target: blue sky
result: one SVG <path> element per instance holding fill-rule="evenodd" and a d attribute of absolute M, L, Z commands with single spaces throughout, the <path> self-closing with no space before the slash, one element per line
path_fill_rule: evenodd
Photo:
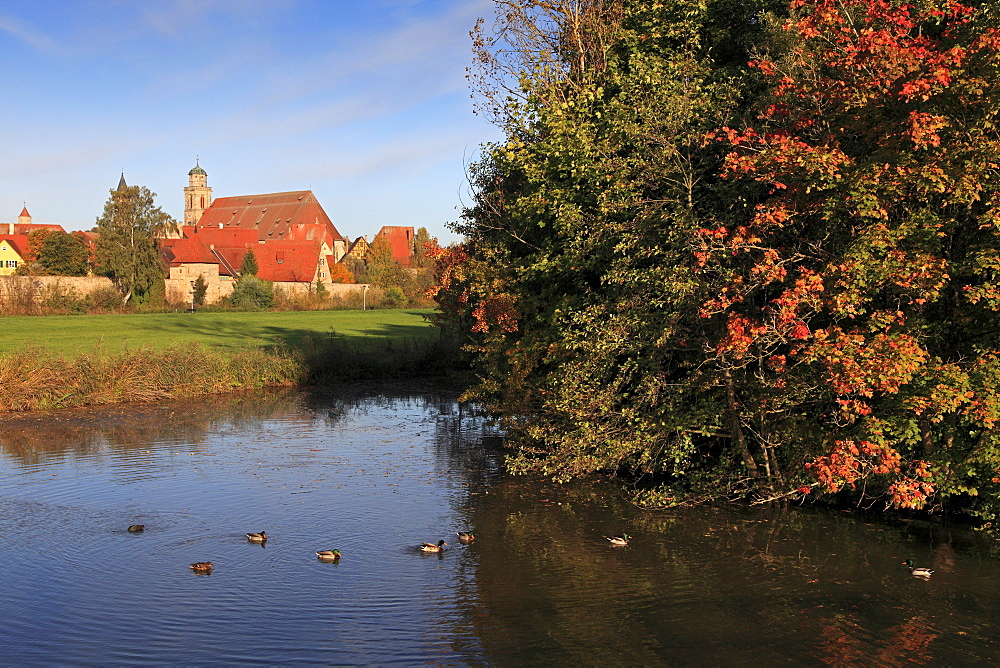
<path fill-rule="evenodd" d="M 128 184 L 151 188 L 161 209 L 181 220 L 187 175 L 198 155 L 215 197 L 312 189 L 342 235 L 374 235 L 382 225 L 424 226 L 445 244 L 458 239 L 445 224 L 458 219 L 458 207 L 467 200 L 465 170 L 484 142 L 499 139 L 499 131 L 474 114 L 464 71 L 471 61 L 469 33 L 478 17 L 493 16 L 490 0 L 5 0 L 0 3 L 0 83 L 5 99 L 0 117 L 0 222 L 13 222 L 25 203 L 35 223 L 58 223 L 68 230 L 91 229 L 123 170 Z"/>

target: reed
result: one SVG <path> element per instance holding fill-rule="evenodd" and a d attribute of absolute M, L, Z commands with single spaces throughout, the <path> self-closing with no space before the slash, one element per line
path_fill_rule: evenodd
<path fill-rule="evenodd" d="M 298 384 L 306 375 L 300 356 L 287 350 L 243 349 L 232 353 L 215 351 L 197 344 L 183 344 L 160 349 L 147 348 L 129 349 L 113 354 L 100 350 L 69 357 L 40 348 L 24 350 L 0 355 L 0 411 L 28 411 L 118 403 L 143 402 L 229 392 L 233 390 Z"/>

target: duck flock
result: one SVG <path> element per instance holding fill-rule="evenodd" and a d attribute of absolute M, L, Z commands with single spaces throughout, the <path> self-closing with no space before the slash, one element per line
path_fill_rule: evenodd
<path fill-rule="evenodd" d="M 326 562 L 338 562 L 342 556 L 338 548 L 331 550 L 322 550 L 315 552 L 318 560 Z M 213 570 L 215 565 L 210 561 L 203 561 L 190 564 L 191 571 L 201 574 L 210 574 Z M 440 540 L 436 543 L 422 543 L 419 547 L 420 551 L 435 553 L 443 552 L 444 548 L 447 544 L 444 540 Z M 265 531 L 245 534 L 248 542 L 262 544 L 266 543 L 268 537 Z M 460 542 L 467 544 L 472 542 L 476 539 L 472 532 L 462 531 L 457 533 Z M 131 533 L 141 533 L 145 530 L 145 525 L 131 525 L 126 530 Z"/>

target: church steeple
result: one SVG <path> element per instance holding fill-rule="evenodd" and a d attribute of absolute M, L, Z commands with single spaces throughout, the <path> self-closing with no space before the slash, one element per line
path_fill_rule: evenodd
<path fill-rule="evenodd" d="M 122 192 L 126 190 L 128 186 L 125 181 L 123 171 L 117 188 L 117 192 Z"/>
<path fill-rule="evenodd" d="M 212 189 L 207 186 L 207 173 L 200 165 L 200 160 L 196 156 L 196 166 L 189 171 L 189 186 L 184 188 L 185 207 L 183 224 L 190 226 L 196 225 L 204 212 L 211 204 L 212 198 Z"/>

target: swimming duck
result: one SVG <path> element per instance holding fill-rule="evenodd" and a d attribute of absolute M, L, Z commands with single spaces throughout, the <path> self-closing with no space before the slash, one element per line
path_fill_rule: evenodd
<path fill-rule="evenodd" d="M 267 538 L 266 532 L 262 531 L 258 533 L 248 533 L 246 534 L 248 541 L 253 542 L 266 542 Z"/>
<path fill-rule="evenodd" d="M 422 552 L 443 552 L 443 546 L 448 544 L 445 541 L 439 540 L 437 544 L 425 543 L 424 542 L 420 548 Z"/>
<path fill-rule="evenodd" d="M 609 541 L 611 545 L 616 546 L 627 546 L 630 539 L 630 535 L 626 534 L 611 536 L 604 536 Z"/>
<path fill-rule="evenodd" d="M 191 564 L 190 567 L 194 572 L 199 573 L 209 573 L 214 569 L 213 563 L 209 561 L 210 562 L 196 562 Z"/>
<path fill-rule="evenodd" d="M 934 570 L 922 567 L 914 567 L 911 559 L 908 559 L 902 563 L 909 568 L 911 575 L 918 577 L 929 578 L 933 574 Z"/>
<path fill-rule="evenodd" d="M 144 525 L 130 525 L 127 530 L 129 532 L 136 533 L 145 531 L 144 530 Z"/>
<path fill-rule="evenodd" d="M 459 540 L 466 543 L 475 541 L 475 537 L 473 533 L 469 532 L 462 531 L 457 533 Z"/>
<path fill-rule="evenodd" d="M 335 561 L 340 559 L 341 555 L 338 549 L 332 550 L 324 550 L 315 552 L 317 556 L 320 560 L 329 561 Z"/>

